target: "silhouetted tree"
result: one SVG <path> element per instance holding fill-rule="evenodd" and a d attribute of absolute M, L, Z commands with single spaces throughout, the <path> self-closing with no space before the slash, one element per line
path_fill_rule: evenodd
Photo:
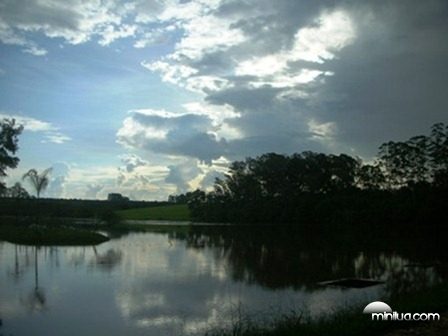
<path fill-rule="evenodd" d="M 22 199 L 26 198 L 30 198 L 30 196 L 26 189 L 24 188 L 23 187 L 20 182 L 16 182 L 12 187 L 8 188 L 6 188 L 3 194 L 4 197 L 17 198 L 22 198 Z"/>
<path fill-rule="evenodd" d="M 433 126 L 431 132 L 431 140 L 429 145 L 430 159 L 430 164 L 433 171 L 434 184 L 438 187 L 442 187 L 447 188 L 448 186 L 448 125 L 446 126 L 442 123 L 438 123 Z"/>
<path fill-rule="evenodd" d="M 24 180 L 28 180 L 31 184 L 35 190 L 37 198 L 39 198 L 41 193 L 41 192 L 45 190 L 49 183 L 49 177 L 48 177 L 51 172 L 52 168 L 48 168 L 39 174 L 35 169 L 30 169 L 27 173 L 23 175 L 22 179 Z"/>
<path fill-rule="evenodd" d="M 362 189 L 373 190 L 378 190 L 386 188 L 386 179 L 379 165 L 364 165 L 359 168 L 357 175 L 356 186 Z"/>
<path fill-rule="evenodd" d="M 11 168 L 16 168 L 19 161 L 18 157 L 14 156 L 18 148 L 18 137 L 23 130 L 23 126 L 17 126 L 14 119 L 3 119 L 0 123 L 0 178 L 5 177 L 6 175 L 6 169 Z M 0 191 L 4 189 L 5 187 L 4 183 L 0 181 Z"/>
<path fill-rule="evenodd" d="M 336 155 L 306 151 L 288 156 L 274 153 L 267 153 L 255 158 L 247 158 L 243 161 L 236 161 L 231 164 L 224 178 L 216 179 L 213 191 L 208 193 L 200 192 L 188 202 L 193 218 L 204 221 L 215 221 L 255 223 L 318 223 L 333 229 L 336 222 L 338 227 L 368 220 L 385 223 L 391 221 L 406 223 L 422 220 L 440 223 L 446 218 L 446 213 L 441 205 L 447 200 L 446 188 L 448 188 L 448 128 L 441 124 L 437 124 L 432 127 L 431 136 L 416 136 L 401 142 L 387 142 L 380 147 L 378 159 L 373 165 L 363 165 L 361 160 L 345 154 Z"/>
<path fill-rule="evenodd" d="M 448 127 L 441 122 L 432 126 L 430 136 L 426 136 L 422 135 L 413 137 L 403 142 L 388 142 L 381 145 L 379 154 L 380 164 L 390 188 L 398 189 L 405 186 L 410 187 L 421 184 L 433 184 L 439 186 L 448 186 Z"/>

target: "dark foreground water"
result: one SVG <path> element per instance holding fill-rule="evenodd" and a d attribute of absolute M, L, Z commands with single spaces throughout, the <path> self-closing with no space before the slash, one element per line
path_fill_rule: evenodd
<path fill-rule="evenodd" d="M 244 315 L 263 322 L 292 312 L 302 312 L 313 317 L 335 312 L 351 305 L 364 305 L 375 300 L 385 300 L 392 295 L 400 295 L 439 283 L 447 278 L 445 249 L 438 241 L 417 243 L 402 241 L 359 243 L 332 237 L 324 238 L 292 233 L 285 229 L 283 233 L 270 229 L 196 228 L 189 234 L 167 234 L 137 233 L 118 237 L 96 247 L 45 247 L 19 246 L 0 241 L 0 335 L 109 335 L 167 335 L 200 334 L 205 330 L 218 326 L 228 326 Z M 322 281 L 347 277 L 358 277 L 384 280 L 386 284 L 365 288 L 344 289 L 317 285 Z"/>

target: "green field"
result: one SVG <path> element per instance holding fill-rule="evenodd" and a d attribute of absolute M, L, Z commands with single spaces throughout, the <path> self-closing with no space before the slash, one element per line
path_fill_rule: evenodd
<path fill-rule="evenodd" d="M 190 213 L 187 205 L 183 204 L 177 204 L 175 205 L 159 206 L 146 208 L 142 208 L 123 210 L 116 212 L 118 216 L 122 219 L 127 220 L 161 220 L 184 221 L 190 221 Z"/>

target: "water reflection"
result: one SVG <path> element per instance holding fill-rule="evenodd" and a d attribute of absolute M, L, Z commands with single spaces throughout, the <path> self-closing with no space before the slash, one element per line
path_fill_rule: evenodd
<path fill-rule="evenodd" d="M 39 274 L 38 251 L 39 247 L 34 247 L 34 287 L 26 299 L 22 301 L 29 310 L 33 312 L 37 311 L 41 311 L 45 309 L 46 302 L 45 289 L 39 286 Z"/>
<path fill-rule="evenodd" d="M 3 334 L 63 334 L 68 335 L 91 334 L 174 335 L 198 333 L 211 326 L 228 324 L 241 313 L 250 315 L 255 319 L 271 318 L 292 310 L 305 312 L 313 316 L 335 311 L 338 307 L 356 303 L 364 303 L 439 283 L 447 278 L 446 265 L 447 255 L 441 244 L 435 243 L 424 245 L 370 242 L 348 243 L 337 237 L 312 237 L 296 232 L 265 229 L 254 232 L 249 229 L 222 228 L 218 230 L 207 228 L 194 228 L 189 234 L 132 234 L 117 238 L 95 247 L 23 247 L 0 242 L 0 317 L 3 321 Z M 384 285 L 360 289 L 345 289 L 321 287 L 317 282 L 348 277 L 359 277 L 385 280 Z M 427 246 L 416 251 L 411 246 Z M 423 267 L 417 265 L 430 264 Z"/>
<path fill-rule="evenodd" d="M 177 239 L 186 241 L 188 248 L 200 249 L 206 246 L 213 249 L 215 258 L 225 260 L 233 280 L 257 284 L 273 289 L 278 289 L 291 287 L 297 289 L 314 290 L 321 281 L 348 277 L 377 279 L 386 281 L 390 294 L 398 294 L 408 290 L 412 291 L 422 287 L 436 284 L 446 277 L 446 266 L 448 259 L 448 254 L 444 244 L 439 241 L 421 241 L 399 240 L 385 241 L 383 236 L 375 240 L 372 236 L 366 241 L 360 240 L 345 242 L 338 236 L 322 237 L 313 237 L 302 232 L 295 232 L 288 229 L 281 231 L 268 227 L 260 231 L 253 232 L 253 228 L 223 228 L 218 229 L 212 228 L 195 228 L 189 235 L 176 235 Z M 440 267 L 404 267 L 412 263 L 425 265 L 425 260 Z M 417 252 L 414 246 L 420 246 Z"/>
<path fill-rule="evenodd" d="M 110 271 L 120 263 L 122 259 L 122 251 L 120 250 L 113 249 L 109 249 L 103 253 L 98 253 L 97 249 L 95 246 L 91 246 L 94 252 L 94 258 L 91 263 L 91 265 L 95 265 L 104 270 L 109 271 Z"/>

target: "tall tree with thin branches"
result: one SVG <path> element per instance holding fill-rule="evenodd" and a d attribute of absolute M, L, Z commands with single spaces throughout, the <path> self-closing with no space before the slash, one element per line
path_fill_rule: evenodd
<path fill-rule="evenodd" d="M 49 183 L 49 175 L 51 172 L 52 168 L 48 168 L 39 174 L 36 169 L 30 169 L 27 173 L 23 175 L 22 179 L 24 180 L 28 180 L 35 190 L 36 192 L 37 198 L 40 198 L 40 194 L 45 190 Z"/>

